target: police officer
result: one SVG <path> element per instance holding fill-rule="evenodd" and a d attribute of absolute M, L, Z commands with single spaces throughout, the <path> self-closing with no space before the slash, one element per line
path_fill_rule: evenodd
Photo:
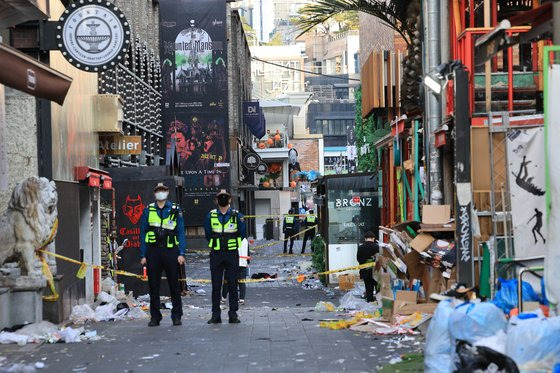
<path fill-rule="evenodd" d="M 172 301 L 171 317 L 174 326 L 181 325 L 182 307 L 178 277 L 180 265 L 184 265 L 185 259 L 186 241 L 184 231 L 184 219 L 179 206 L 167 200 L 169 193 L 169 188 L 162 183 L 158 183 L 154 189 L 154 193 L 156 202 L 151 204 L 144 209 L 140 222 L 141 264 L 147 267 L 147 273 L 149 282 L 150 302 L 150 311 L 151 319 L 148 326 L 159 326 L 162 316 L 160 310 L 160 299 L 159 295 L 162 271 L 166 273 Z"/>
<path fill-rule="evenodd" d="M 311 245 L 312 240 L 315 235 L 316 231 L 315 227 L 317 223 L 317 218 L 312 209 L 308 210 L 308 214 L 304 220 L 304 225 L 305 229 L 308 229 L 304 234 L 302 249 L 301 254 L 304 254 L 307 241 L 309 240 Z M 313 227 L 312 229 L 310 228 Z"/>
<path fill-rule="evenodd" d="M 210 248 L 210 265 L 212 284 L 212 316 L 207 324 L 214 324 L 221 323 L 221 311 L 220 306 L 221 290 L 224 274 L 229 288 L 229 323 L 240 323 L 237 313 L 238 307 L 238 292 L 239 254 L 238 249 L 241 245 L 242 241 L 245 237 L 246 225 L 243 219 L 243 215 L 237 211 L 230 208 L 231 196 L 226 190 L 222 189 L 216 194 L 216 201 L 218 208 L 210 211 L 206 217 L 205 226 L 205 232 Z"/>
<path fill-rule="evenodd" d="M 289 254 L 293 254 L 293 246 L 295 238 L 295 234 L 297 233 L 298 229 L 298 219 L 294 216 L 294 212 L 293 208 L 290 208 L 287 215 L 284 218 L 283 224 L 284 242 L 284 248 L 283 253 L 286 254 L 287 250 L 288 239 L 289 237 L 290 245 Z"/>

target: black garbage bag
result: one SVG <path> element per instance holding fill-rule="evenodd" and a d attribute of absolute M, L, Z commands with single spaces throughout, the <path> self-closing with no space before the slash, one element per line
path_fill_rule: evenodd
<path fill-rule="evenodd" d="M 453 372 L 468 373 L 519 373 L 519 369 L 513 360 L 507 356 L 487 347 L 481 346 L 474 346 L 465 341 L 459 340 L 457 342 L 456 349 L 455 364 L 456 370 Z"/>

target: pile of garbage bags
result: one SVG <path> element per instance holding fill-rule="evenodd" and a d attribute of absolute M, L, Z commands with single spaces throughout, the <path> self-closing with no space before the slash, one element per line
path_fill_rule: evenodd
<path fill-rule="evenodd" d="M 507 372 L 530 371 L 548 371 L 560 369 L 560 317 L 546 318 L 540 309 L 532 313 L 522 313 L 507 320 L 502 310 L 492 302 L 461 302 L 457 300 L 446 300 L 441 302 L 436 309 L 426 335 L 425 358 L 425 372 L 446 373 L 456 371 L 503 371 Z"/>
<path fill-rule="evenodd" d="M 74 324 L 79 325 L 89 322 L 124 320 L 145 319 L 149 317 L 138 305 L 132 296 L 122 301 L 117 300 L 117 298 L 103 291 L 98 294 L 96 302 L 91 306 L 87 304 L 77 305 L 73 307 L 70 319 Z"/>

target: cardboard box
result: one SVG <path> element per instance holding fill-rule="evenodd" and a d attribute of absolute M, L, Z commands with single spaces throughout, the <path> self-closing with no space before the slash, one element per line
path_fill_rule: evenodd
<path fill-rule="evenodd" d="M 390 322 L 392 321 L 394 304 L 394 301 L 392 297 L 387 297 L 383 296 L 382 299 L 382 314 L 383 318 Z"/>
<path fill-rule="evenodd" d="M 424 205 L 422 211 L 422 223 L 427 224 L 444 224 L 448 223 L 451 219 L 451 209 L 450 205 Z"/>
<path fill-rule="evenodd" d="M 393 312 L 394 314 L 405 315 L 410 315 L 417 312 L 432 314 L 434 313 L 438 303 L 427 303 L 419 304 L 401 303 L 394 306 Z"/>
<path fill-rule="evenodd" d="M 353 289 L 355 284 L 355 276 L 353 275 L 348 274 L 338 275 L 339 286 L 339 290 L 347 291 Z"/>
<path fill-rule="evenodd" d="M 396 296 L 395 300 L 393 304 L 392 315 L 393 316 L 397 314 L 397 310 L 399 310 L 408 305 L 416 305 L 417 301 L 418 293 L 414 291 L 400 290 L 396 292 Z M 391 321 L 395 321 L 392 318 Z"/>
<path fill-rule="evenodd" d="M 413 249 L 420 253 L 428 249 L 433 242 L 435 241 L 434 237 L 428 234 L 424 233 L 420 234 L 412 240 L 411 244 L 410 244 Z"/>
<path fill-rule="evenodd" d="M 540 306 L 539 302 L 528 301 L 524 301 L 526 302 L 523 302 L 523 312 L 529 312 L 537 310 L 541 307 Z"/>
<path fill-rule="evenodd" d="M 380 292 L 381 296 L 393 299 L 393 293 L 391 289 L 391 279 L 390 275 L 386 273 L 383 273 L 379 276 L 381 277 Z"/>
<path fill-rule="evenodd" d="M 420 262 L 420 254 L 416 251 L 412 250 L 409 254 L 406 254 L 403 260 L 407 267 L 407 271 L 411 280 L 414 279 L 422 279 L 425 269 L 425 265 Z"/>

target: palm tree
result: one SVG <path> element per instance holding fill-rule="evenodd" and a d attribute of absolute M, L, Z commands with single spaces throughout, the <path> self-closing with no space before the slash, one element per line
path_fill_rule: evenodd
<path fill-rule="evenodd" d="M 422 74 L 421 21 L 421 8 L 419 0 L 316 0 L 311 4 L 306 6 L 299 12 L 302 16 L 299 22 L 299 28 L 303 34 L 344 12 L 357 11 L 369 14 L 377 18 L 401 35 L 407 44 L 407 54 L 403 60 L 403 70 L 404 74 L 401 84 L 401 106 L 407 113 L 419 110 L 420 92 L 420 78 Z"/>
<path fill-rule="evenodd" d="M 304 7 L 300 12 L 302 16 L 298 25 L 302 35 L 315 27 L 328 21 L 328 20 L 341 13 L 351 11 L 360 11 L 374 16 L 401 35 L 409 46 L 411 45 L 414 37 L 414 28 L 410 21 L 409 6 L 417 0 L 315 0 L 315 2 Z"/>

